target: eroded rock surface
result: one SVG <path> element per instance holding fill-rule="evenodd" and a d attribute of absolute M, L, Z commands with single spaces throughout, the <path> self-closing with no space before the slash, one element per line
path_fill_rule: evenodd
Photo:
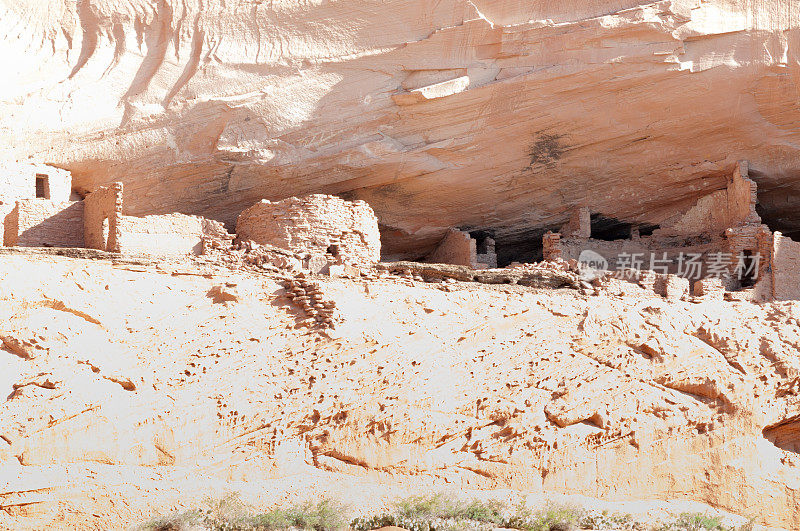
<path fill-rule="evenodd" d="M 542 2 L 472 0 L 305 3 L 282 0 L 244 4 L 214 0 L 105 0 L 67 1 L 5 0 L 0 4 L 0 69 L 5 77 L 0 93 L 0 159 L 41 160 L 72 170 L 77 188 L 87 192 L 99 185 L 121 180 L 127 189 L 126 214 L 139 215 L 181 212 L 223 220 L 231 230 L 239 213 L 258 200 L 324 192 L 368 201 L 383 224 L 385 253 L 399 257 L 419 257 L 432 250 L 450 226 L 494 230 L 501 259 L 514 259 L 513 243 L 540 239 L 544 227 L 561 227 L 579 205 L 625 222 L 659 223 L 681 213 L 704 196 L 724 188 L 724 174 L 736 160 L 750 159 L 767 221 L 787 234 L 796 231 L 799 119 L 798 97 L 800 15 L 795 0 L 622 0 Z"/>
<path fill-rule="evenodd" d="M 298 489 L 306 494 L 327 492 L 343 485 L 363 493 L 368 485 L 446 485 L 475 489 L 511 488 L 536 493 L 582 494 L 609 499 L 681 499 L 704 503 L 786 528 L 798 528 L 798 410 L 800 406 L 800 305 L 795 302 L 760 304 L 704 298 L 670 300 L 627 282 L 585 291 L 454 280 L 459 268 L 425 265 L 393 275 L 390 268 L 334 277 L 316 277 L 207 260 L 131 262 L 94 252 L 94 259 L 6 251 L 0 258 L 0 291 L 4 346 L 0 353 L 0 482 L 0 514 L 12 529 L 93 524 L 107 528 L 128 526 L 194 503 L 210 493 L 232 491 L 271 493 L 262 503 L 274 503 Z M 335 311 L 316 326 L 308 315 L 323 308 Z M 543 286 L 565 273 L 553 271 Z"/>

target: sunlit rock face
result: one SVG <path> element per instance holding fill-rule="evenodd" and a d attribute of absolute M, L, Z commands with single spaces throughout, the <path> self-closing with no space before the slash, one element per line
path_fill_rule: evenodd
<path fill-rule="evenodd" d="M 311 1 L 139 0 L 0 0 L 0 158 L 48 162 L 71 170 L 79 192 L 116 180 L 125 183 L 125 213 L 137 215 L 176 211 L 216 218 L 232 227 L 239 212 L 257 201 L 315 192 L 368 201 L 382 224 L 384 257 L 415 257 L 430 251 L 450 227 L 488 231 L 496 238 L 500 256 L 508 259 L 547 229 L 565 223 L 576 205 L 627 223 L 657 223 L 691 206 L 700 197 L 724 187 L 725 177 L 738 159 L 748 159 L 759 186 L 763 219 L 788 233 L 800 229 L 800 116 L 799 97 L 800 6 L 793 0 L 548 1 L 366 0 Z"/>

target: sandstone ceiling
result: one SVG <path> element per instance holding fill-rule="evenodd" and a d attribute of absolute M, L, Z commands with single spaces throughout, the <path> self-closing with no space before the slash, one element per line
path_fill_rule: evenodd
<path fill-rule="evenodd" d="M 72 171 L 79 191 L 120 179 L 126 185 L 126 212 L 136 215 L 177 211 L 205 215 L 232 225 L 239 212 L 261 198 L 276 199 L 309 192 L 333 193 L 370 202 L 382 222 L 386 254 L 413 256 L 432 246 L 450 226 L 491 231 L 501 247 L 520 244 L 567 220 L 570 209 L 584 204 L 603 216 L 634 223 L 657 223 L 724 185 L 725 176 L 738 159 L 749 159 L 762 193 L 762 212 L 775 229 L 800 230 L 800 93 L 800 7 L 795 0 L 559 0 L 309 0 L 0 0 L 0 158 L 49 162 Z"/>

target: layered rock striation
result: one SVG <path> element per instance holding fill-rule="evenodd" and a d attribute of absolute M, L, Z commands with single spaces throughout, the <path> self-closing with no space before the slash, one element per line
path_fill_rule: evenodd
<path fill-rule="evenodd" d="M 265 197 L 272 200 L 310 193 L 328 193 L 369 202 L 381 221 L 386 256 L 414 258 L 430 253 L 450 227 L 493 231 L 501 261 L 518 259 L 528 241 L 539 247 L 542 233 L 567 223 L 574 209 L 585 205 L 603 216 L 631 223 L 658 224 L 681 213 L 702 198 L 724 188 L 727 169 L 738 160 L 748 159 L 760 191 L 763 218 L 775 231 L 797 232 L 798 184 L 800 7 L 792 0 L 624 0 L 536 2 L 474 0 L 300 3 L 281 0 L 247 5 L 216 0 L 96 0 L 66 1 L 4 0 L 0 3 L 0 157 L 10 160 L 42 160 L 73 171 L 75 187 L 84 193 L 117 180 L 126 185 L 126 215 L 194 213 L 225 222 L 231 230 L 240 211 Z"/>

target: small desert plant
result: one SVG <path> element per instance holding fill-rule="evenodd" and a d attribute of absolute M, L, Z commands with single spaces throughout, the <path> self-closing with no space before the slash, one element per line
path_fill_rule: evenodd
<path fill-rule="evenodd" d="M 303 504 L 291 506 L 287 508 L 278 508 L 266 513 L 246 517 L 240 521 L 246 525 L 245 529 L 251 529 L 268 531 L 292 528 L 322 531 L 343 529 L 347 527 L 347 523 L 343 515 L 344 511 L 342 506 L 330 500 L 322 500 L 318 502 L 307 502 Z"/>
<path fill-rule="evenodd" d="M 612 514 L 607 511 L 599 513 L 586 513 L 580 520 L 579 525 L 582 529 L 603 530 L 618 530 L 643 531 L 648 528 L 642 523 L 636 520 L 629 514 Z"/>
<path fill-rule="evenodd" d="M 516 506 L 516 512 L 502 523 L 501 527 L 520 529 L 526 531 L 566 531 L 576 528 L 583 514 L 582 510 L 572 505 L 556 504 L 550 504 L 541 510 L 533 510 L 522 504 Z"/>
<path fill-rule="evenodd" d="M 714 517 L 698 513 L 681 513 L 675 522 L 662 525 L 657 531 L 731 531 L 731 529 L 721 523 L 721 517 Z"/>
<path fill-rule="evenodd" d="M 740 525 L 737 529 L 736 527 L 736 531 L 754 531 L 755 527 L 755 523 L 756 519 L 754 517 L 750 518 L 749 518 L 747 523 Z"/>
<path fill-rule="evenodd" d="M 413 531 L 472 530 L 490 529 L 497 527 L 513 528 L 528 531 L 565 531 L 576 528 L 583 514 L 580 509 L 567 505 L 551 504 L 540 510 L 531 509 L 522 504 L 517 505 L 514 511 L 504 517 L 504 505 L 497 501 L 483 501 L 475 500 L 466 502 L 440 495 L 407 498 L 397 503 L 393 512 L 354 520 L 350 526 L 356 531 L 367 531 L 386 526 L 396 526 Z"/>
<path fill-rule="evenodd" d="M 409 531 L 435 531 L 440 528 L 431 520 L 422 518 L 408 517 L 390 513 L 384 513 L 382 514 L 357 518 L 351 522 L 350 527 L 355 531 L 369 531 L 388 526 L 393 526 L 400 527 Z"/>
<path fill-rule="evenodd" d="M 265 513 L 250 514 L 235 495 L 216 501 L 206 500 L 207 508 L 186 512 L 155 520 L 143 527 L 149 531 L 183 531 L 192 528 L 198 528 L 213 531 L 275 531 L 293 528 L 297 529 L 322 531 L 346 529 L 347 525 L 343 507 L 330 500 L 291 505 L 287 507 L 277 508 Z"/>
<path fill-rule="evenodd" d="M 400 516 L 416 518 L 430 518 L 464 520 L 470 520 L 491 523 L 499 523 L 502 519 L 502 512 L 503 505 L 497 501 L 486 501 L 474 500 L 466 502 L 456 499 L 448 498 L 441 494 L 430 496 L 413 497 L 402 500 L 396 504 L 395 511 Z"/>
<path fill-rule="evenodd" d="M 179 531 L 203 524 L 204 518 L 203 514 L 199 511 L 189 511 L 164 517 L 159 517 L 142 526 L 141 529 L 149 531 Z"/>
<path fill-rule="evenodd" d="M 477 521 L 493 523 L 499 523 L 502 519 L 502 513 L 503 505 L 499 502 L 495 500 L 486 502 L 477 500 L 474 500 L 462 506 L 458 517 L 462 518 Z"/>
<path fill-rule="evenodd" d="M 181 531 L 191 528 L 204 527 L 208 529 L 219 529 L 211 526 L 216 522 L 230 521 L 245 513 L 245 508 L 235 493 L 218 500 L 208 499 L 204 500 L 205 508 L 187 511 L 164 517 L 158 518 L 143 526 L 143 529 L 150 531 Z"/>
<path fill-rule="evenodd" d="M 369 517 L 357 518 L 350 525 L 356 531 L 366 531 L 386 526 L 396 526 L 412 531 L 428 531 L 480 529 L 491 529 L 502 521 L 503 504 L 496 501 L 482 501 L 478 500 L 464 501 L 439 495 L 411 497 L 401 500 L 395 504 L 393 511 Z"/>
<path fill-rule="evenodd" d="M 753 531 L 754 520 L 736 528 L 726 527 L 720 518 L 699 513 L 684 513 L 676 517 L 674 521 L 653 528 L 635 520 L 632 516 L 584 510 L 572 505 L 549 503 L 544 508 L 533 509 L 521 503 L 511 508 L 498 501 L 465 500 L 438 494 L 403 499 L 394 504 L 392 511 L 372 516 L 356 518 L 348 525 L 354 531 L 368 531 L 388 526 L 396 526 L 409 531 L 489 531 L 498 527 L 517 529 L 523 531 L 567 531 L 576 529 L 642 531 L 649 529 L 656 531 Z M 149 531 L 186 531 L 190 530 L 223 531 L 267 531 L 292 530 L 335 531 L 349 528 L 345 517 L 345 507 L 329 499 L 290 505 L 255 514 L 244 505 L 235 494 L 218 500 L 205 500 L 203 508 L 156 519 L 140 528 Z"/>

